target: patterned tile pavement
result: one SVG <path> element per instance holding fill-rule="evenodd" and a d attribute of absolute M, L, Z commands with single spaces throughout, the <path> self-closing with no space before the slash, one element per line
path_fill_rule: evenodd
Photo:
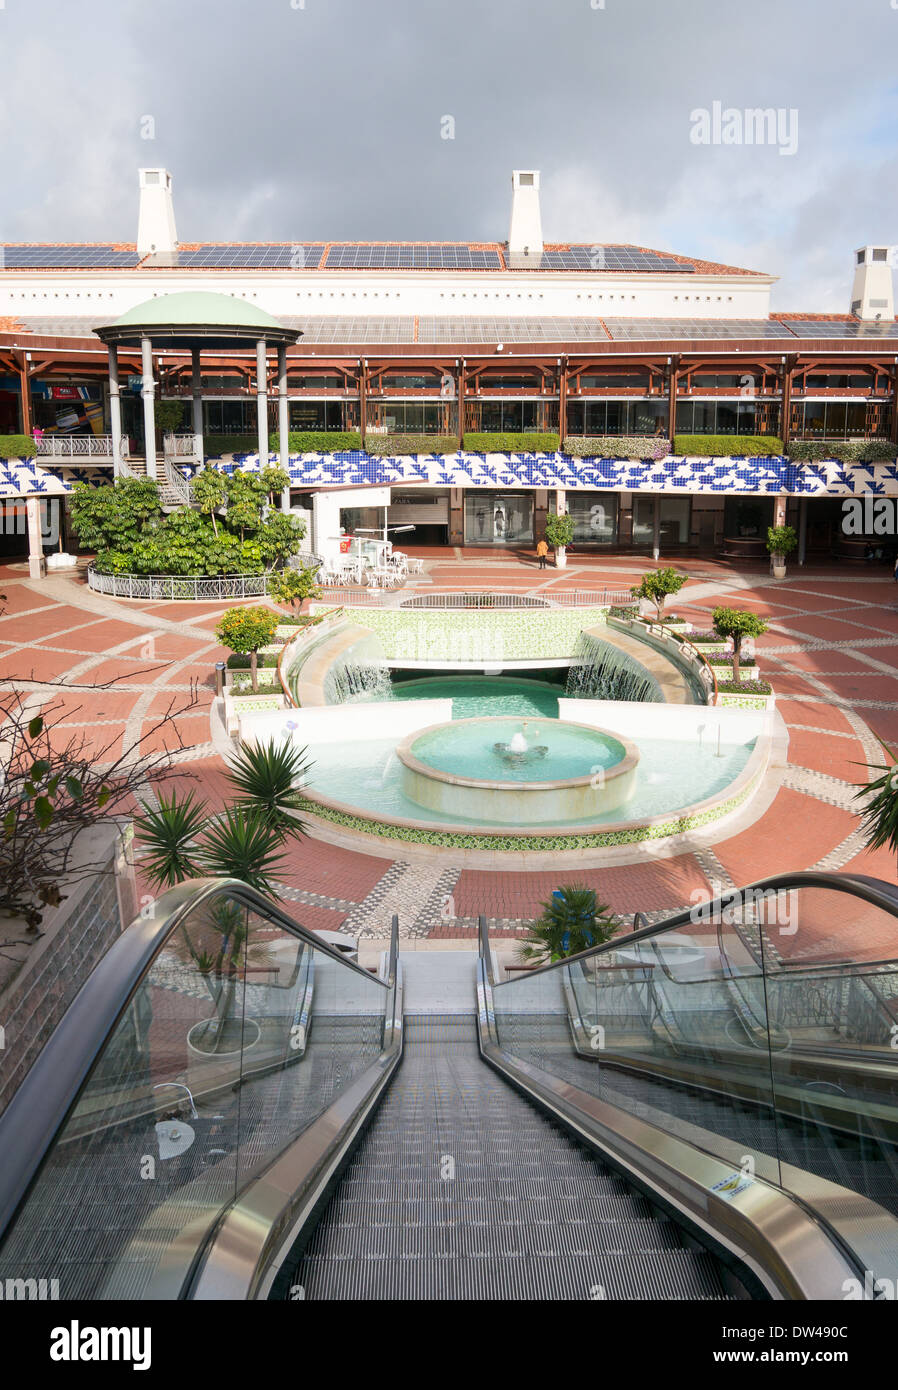
<path fill-rule="evenodd" d="M 707 847 L 665 858 L 648 846 L 637 864 L 575 873 L 566 869 L 563 877 L 596 886 L 600 899 L 624 917 L 640 909 L 653 920 L 690 903 L 698 892 L 749 881 L 778 870 L 816 866 L 897 878 L 892 855 L 864 850 L 853 784 L 866 780 L 864 764 L 882 755 L 876 739 L 898 740 L 898 618 L 895 587 L 883 572 L 820 566 L 790 569 L 786 581 L 774 581 L 761 564 L 737 569 L 718 560 L 669 560 L 691 576 L 676 603 L 677 612 L 706 627 L 716 603 L 749 608 L 767 618 L 771 628 L 757 644 L 761 661 L 779 693 L 778 708 L 790 731 L 789 765 L 780 791 L 758 822 Z M 214 639 L 214 627 L 226 604 L 118 603 L 90 594 L 79 577 L 31 582 L 20 565 L 0 566 L 0 681 L 13 681 L 35 700 L 61 707 L 67 732 L 82 730 L 100 757 L 138 739 L 144 753 L 166 742 L 185 779 L 219 809 L 224 797 L 222 765 L 214 746 L 210 716 L 214 695 L 213 664 L 224 655 Z M 282 877 L 284 908 L 312 928 L 336 927 L 363 938 L 386 936 L 392 912 L 398 912 L 405 937 L 439 939 L 472 936 L 482 911 L 498 935 L 515 936 L 560 879 L 560 874 L 454 867 L 360 852 L 308 837 L 294 842 Z M 539 572 L 530 553 L 423 549 L 422 591 L 455 588 L 518 592 L 539 587 L 545 593 L 629 587 L 649 564 L 626 556 L 594 558 L 572 554 L 566 570 Z M 180 709 L 176 737 L 152 731 L 168 707 Z"/>

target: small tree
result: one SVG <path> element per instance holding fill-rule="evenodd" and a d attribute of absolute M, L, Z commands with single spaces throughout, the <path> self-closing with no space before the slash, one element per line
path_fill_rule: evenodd
<path fill-rule="evenodd" d="M 241 541 L 245 539 L 247 531 L 256 532 L 262 524 L 262 508 L 266 501 L 265 491 L 260 475 L 244 470 L 235 470 L 227 480 L 227 521 L 230 528 L 239 533 Z"/>
<path fill-rule="evenodd" d="M 778 564 L 784 566 L 787 556 L 793 552 L 797 545 L 797 538 L 795 530 L 790 525 L 768 527 L 767 549 L 772 558 L 774 565 Z"/>
<path fill-rule="evenodd" d="M 166 401 L 160 400 L 155 402 L 154 411 L 155 424 L 162 432 L 171 432 L 176 430 L 182 425 L 184 417 L 184 401 Z"/>
<path fill-rule="evenodd" d="M 227 478 L 221 471 L 207 465 L 197 475 L 192 484 L 193 496 L 201 512 L 211 518 L 213 529 L 217 537 L 218 532 L 216 512 L 224 508 L 227 500 Z"/>
<path fill-rule="evenodd" d="M 302 604 L 305 599 L 321 597 L 315 582 L 316 570 L 310 567 L 299 569 L 290 568 L 271 574 L 268 581 L 269 596 L 277 603 L 292 607 Z"/>
<path fill-rule="evenodd" d="M 894 853 L 898 855 L 898 750 L 879 740 L 888 761 L 881 765 L 865 764 L 869 769 L 880 775 L 867 784 L 860 784 L 855 799 L 864 802 L 862 813 L 862 829 L 866 834 L 868 847 L 872 849 L 887 847 Z"/>
<path fill-rule="evenodd" d="M 542 915 L 528 925 L 529 935 L 518 949 L 521 960 L 542 964 L 559 960 L 608 941 L 620 930 L 620 924 L 605 904 L 597 903 L 595 890 L 581 884 L 573 884 L 554 890 L 550 898 L 542 904 Z"/>
<path fill-rule="evenodd" d="M 547 541 L 556 549 L 564 549 L 573 542 L 575 526 L 573 518 L 568 514 L 548 513 L 546 520 L 545 532 Z"/>
<path fill-rule="evenodd" d="M 216 630 L 216 636 L 219 642 L 236 654 L 250 656 L 250 665 L 253 692 L 258 692 L 257 665 L 257 655 L 260 648 L 272 643 L 280 616 L 269 609 L 241 607 L 229 610 L 223 615 Z"/>
<path fill-rule="evenodd" d="M 635 598 L 648 600 L 655 604 L 658 623 L 662 622 L 666 599 L 670 595 L 678 593 L 687 582 L 688 576 L 678 573 L 672 566 L 646 572 L 638 585 L 631 588 L 631 595 Z"/>
<path fill-rule="evenodd" d="M 305 524 L 300 518 L 278 511 L 271 511 L 254 537 L 259 544 L 261 557 L 266 566 L 282 567 L 298 550 L 305 533 Z"/>
<path fill-rule="evenodd" d="M 741 679 L 740 672 L 740 662 L 742 643 L 746 637 L 757 638 L 768 630 L 768 623 L 753 613 L 725 607 L 714 608 L 712 616 L 713 626 L 718 635 L 731 640 L 733 645 L 732 658 L 733 680 L 737 682 Z"/>

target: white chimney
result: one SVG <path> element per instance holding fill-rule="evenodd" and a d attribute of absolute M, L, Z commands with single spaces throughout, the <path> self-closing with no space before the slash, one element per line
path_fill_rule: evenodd
<path fill-rule="evenodd" d="M 857 250 L 855 271 L 850 312 L 863 320 L 872 321 L 881 320 L 886 321 L 894 319 L 894 303 L 892 273 L 889 248 L 868 246 Z"/>
<path fill-rule="evenodd" d="M 509 263 L 512 268 L 525 268 L 529 266 L 538 266 L 543 250 L 539 192 L 540 180 L 539 171 L 525 171 L 515 170 L 512 177 L 513 191 L 508 249 L 509 253 Z"/>
<path fill-rule="evenodd" d="M 166 169 L 139 169 L 140 198 L 137 246 L 138 255 L 142 257 L 154 253 L 168 254 L 177 251 L 178 245 L 173 204 L 171 175 Z"/>

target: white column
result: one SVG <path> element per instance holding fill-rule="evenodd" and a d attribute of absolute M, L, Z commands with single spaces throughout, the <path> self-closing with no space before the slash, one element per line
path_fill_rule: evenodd
<path fill-rule="evenodd" d="M 144 420 L 146 475 L 154 480 L 157 476 L 156 463 L 156 438 L 154 409 L 155 405 L 155 384 L 153 376 L 152 345 L 150 338 L 145 337 L 141 340 L 142 362 L 142 392 Z"/>
<path fill-rule="evenodd" d="M 265 339 L 260 339 L 257 343 L 257 408 L 258 446 L 260 461 L 260 469 L 265 467 L 268 462 L 268 403 L 267 380 L 267 355 Z"/>
<path fill-rule="evenodd" d="M 204 459 L 203 432 L 204 433 L 200 352 L 199 348 L 193 348 L 191 353 L 192 361 L 192 424 L 193 432 L 199 441 L 199 466 L 203 467 Z"/>
<path fill-rule="evenodd" d="M 26 502 L 27 529 L 29 546 L 29 578 L 34 579 L 40 579 L 45 577 L 46 571 L 43 552 L 40 501 L 39 497 L 27 497 Z"/>
<path fill-rule="evenodd" d="M 122 464 L 122 419 L 117 348 L 115 344 L 110 344 L 108 349 L 109 363 L 109 383 L 110 417 L 113 457 L 113 479 L 120 477 L 124 472 Z"/>
<path fill-rule="evenodd" d="M 289 473 L 289 418 L 287 356 L 286 344 L 278 344 L 278 387 L 279 391 L 278 404 L 279 426 L 279 462 L 281 468 Z M 281 507 L 284 512 L 290 509 L 290 489 L 289 484 L 282 492 Z"/>

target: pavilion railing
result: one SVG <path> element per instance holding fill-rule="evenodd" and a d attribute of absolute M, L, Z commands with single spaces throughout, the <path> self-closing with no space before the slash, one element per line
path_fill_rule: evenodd
<path fill-rule="evenodd" d="M 88 571 L 88 586 L 92 591 L 117 598 L 183 600 L 189 601 L 243 599 L 266 596 L 267 592 L 268 575 L 240 576 L 203 576 L 199 577 L 120 574 L 102 574 L 89 566 Z"/>

